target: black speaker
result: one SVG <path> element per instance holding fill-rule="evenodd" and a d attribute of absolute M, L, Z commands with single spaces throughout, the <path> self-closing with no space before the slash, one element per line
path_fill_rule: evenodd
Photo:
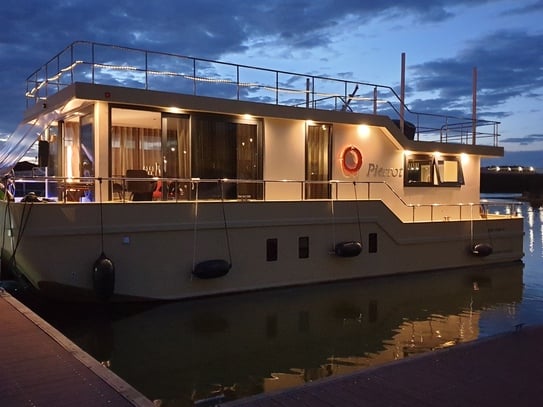
<path fill-rule="evenodd" d="M 48 166 L 49 156 L 49 142 L 44 140 L 39 140 L 38 145 L 38 166 L 41 167 L 46 167 Z"/>

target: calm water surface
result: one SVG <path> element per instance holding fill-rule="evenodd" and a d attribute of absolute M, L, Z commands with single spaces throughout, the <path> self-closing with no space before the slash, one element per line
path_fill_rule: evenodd
<path fill-rule="evenodd" d="M 480 270 L 460 270 L 431 273 L 254 293 L 217 298 L 148 305 L 82 306 L 26 301 L 28 305 L 78 345 L 152 400 L 164 406 L 191 406 L 196 401 L 219 395 L 232 399 L 289 387 L 332 375 L 344 374 L 418 353 L 445 347 L 510 330 L 518 323 L 543 324 L 543 212 L 525 205 L 525 255 L 524 262 L 513 265 L 488 267 Z"/>

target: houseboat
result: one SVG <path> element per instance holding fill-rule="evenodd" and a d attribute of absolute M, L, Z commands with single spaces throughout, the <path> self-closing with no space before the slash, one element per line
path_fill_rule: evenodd
<path fill-rule="evenodd" d="M 515 202 L 480 202 L 480 158 L 504 155 L 499 144 L 498 123 L 478 119 L 474 113 L 471 119 L 412 112 L 391 86 L 273 70 L 78 40 L 68 46 L 27 78 L 25 118 L 0 150 L 0 173 L 4 174 L 2 213 L 2 270 L 18 276 L 45 295 L 68 300 L 102 300 L 115 301 L 168 300 L 414 272 L 484 266 L 519 261 L 523 256 L 523 222 Z M 36 145 L 38 161 L 34 174 L 23 176 L 13 169 Z"/>

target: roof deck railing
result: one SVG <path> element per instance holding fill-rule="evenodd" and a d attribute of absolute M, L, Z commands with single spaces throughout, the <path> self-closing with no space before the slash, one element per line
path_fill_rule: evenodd
<path fill-rule="evenodd" d="M 158 91 L 163 91 L 289 106 L 311 109 L 338 110 L 359 113 L 389 115 L 392 119 L 400 119 L 401 99 L 392 87 L 370 83 L 282 71 L 153 51 L 86 41 L 76 41 L 65 48 L 28 77 L 26 91 L 27 105 L 41 103 L 52 95 L 76 82 L 118 86 Z M 475 140 L 481 144 L 498 146 L 498 122 L 483 120 L 474 120 L 447 115 L 413 112 L 404 104 L 404 120 L 414 125 L 416 129 L 415 139 L 423 141 L 438 141 L 446 143 L 471 143 Z"/>

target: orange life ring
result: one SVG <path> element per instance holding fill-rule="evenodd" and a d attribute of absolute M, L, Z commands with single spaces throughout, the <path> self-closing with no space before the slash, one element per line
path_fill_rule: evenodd
<path fill-rule="evenodd" d="M 351 145 L 344 150 L 341 157 L 342 161 L 342 167 L 344 172 L 350 174 L 357 174 L 362 167 L 363 159 L 362 155 L 359 149 Z"/>

